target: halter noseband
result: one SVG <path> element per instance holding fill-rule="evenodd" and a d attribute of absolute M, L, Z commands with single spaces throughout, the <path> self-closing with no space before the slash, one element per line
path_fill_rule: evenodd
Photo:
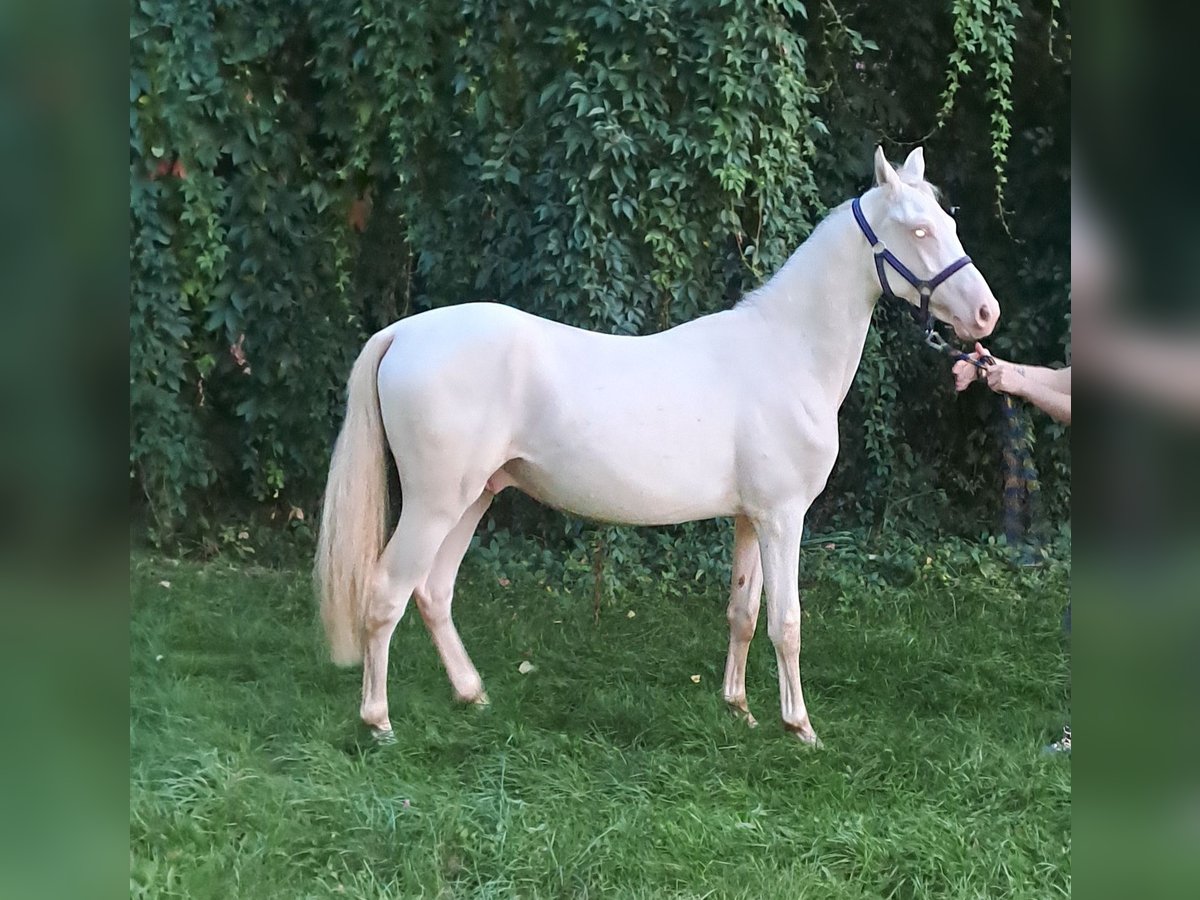
<path fill-rule="evenodd" d="M 929 309 L 930 297 L 936 288 L 959 270 L 972 263 L 971 258 L 965 255 L 943 269 L 931 279 L 920 279 L 889 250 L 877 236 L 867 221 L 861 207 L 859 198 L 855 197 L 852 202 L 852 209 L 855 220 L 872 248 L 875 265 L 883 296 L 893 299 L 899 299 L 890 288 L 885 268 L 885 263 L 889 265 L 918 290 L 921 304 L 919 314 L 914 311 L 913 315 L 922 326 L 927 342 L 934 333 L 933 317 Z"/>

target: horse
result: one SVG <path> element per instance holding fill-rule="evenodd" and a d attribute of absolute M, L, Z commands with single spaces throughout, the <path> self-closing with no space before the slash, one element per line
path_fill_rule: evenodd
<path fill-rule="evenodd" d="M 732 516 L 734 536 L 723 700 L 750 725 L 756 724 L 746 700 L 745 667 L 765 585 L 768 634 L 776 652 L 783 729 L 808 744 L 819 743 L 804 700 L 800 676 L 801 608 L 798 585 L 800 547 L 806 511 L 825 486 L 838 453 L 838 413 L 860 362 L 874 306 L 883 294 L 922 309 L 931 332 L 934 316 L 967 342 L 988 336 L 999 320 L 999 306 L 983 276 L 964 254 L 954 219 L 941 208 L 918 146 L 898 169 L 876 148 L 873 187 L 830 211 L 775 275 L 732 307 L 648 336 L 618 336 L 570 327 L 496 303 L 468 303 L 425 311 L 385 327 L 367 341 L 348 376 L 346 416 L 331 457 L 313 571 L 332 660 L 341 666 L 363 663 L 361 718 L 378 740 L 393 740 L 386 683 L 390 639 L 413 596 L 459 702 L 487 704 L 487 695 L 450 616 L 456 577 L 477 525 L 497 494 L 512 486 L 548 506 L 591 520 L 622 524 L 661 525 Z M 391 450 L 403 495 L 398 521 L 390 536 L 386 454 Z M 908 264 L 933 274 L 921 279 Z"/>

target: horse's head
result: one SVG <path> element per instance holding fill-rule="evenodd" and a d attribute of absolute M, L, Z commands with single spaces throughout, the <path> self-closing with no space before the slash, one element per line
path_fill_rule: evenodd
<path fill-rule="evenodd" d="M 883 262 L 882 288 L 917 306 L 926 307 L 934 317 L 951 325 L 959 339 L 970 341 L 984 338 L 993 331 L 1000 315 L 999 305 L 980 271 L 967 259 L 957 233 L 955 220 L 939 205 L 933 186 L 925 181 L 923 148 L 915 148 L 898 171 L 891 165 L 878 147 L 875 156 L 876 187 L 862 197 L 860 223 L 871 242 L 873 229 L 876 260 Z"/>

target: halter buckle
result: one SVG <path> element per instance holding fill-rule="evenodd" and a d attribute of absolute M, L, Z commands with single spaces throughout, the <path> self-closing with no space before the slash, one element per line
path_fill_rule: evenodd
<path fill-rule="evenodd" d="M 924 339 L 924 343 L 936 351 L 941 352 L 949 352 L 951 348 L 949 344 L 931 325 L 926 332 Z"/>

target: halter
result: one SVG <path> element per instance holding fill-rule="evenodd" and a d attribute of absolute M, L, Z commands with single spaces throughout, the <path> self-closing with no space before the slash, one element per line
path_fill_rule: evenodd
<path fill-rule="evenodd" d="M 971 258 L 965 255 L 943 269 L 931 279 L 920 279 L 891 252 L 877 236 L 867 221 L 860 204 L 860 200 L 857 196 L 852 202 L 852 209 L 856 222 L 871 246 L 877 273 L 883 296 L 896 300 L 901 299 L 891 290 L 885 269 L 886 262 L 917 290 L 920 296 L 920 313 L 913 312 L 914 317 L 923 328 L 925 340 L 929 342 L 935 335 L 933 318 L 929 308 L 930 298 L 936 288 L 959 270 L 972 263 Z"/>

